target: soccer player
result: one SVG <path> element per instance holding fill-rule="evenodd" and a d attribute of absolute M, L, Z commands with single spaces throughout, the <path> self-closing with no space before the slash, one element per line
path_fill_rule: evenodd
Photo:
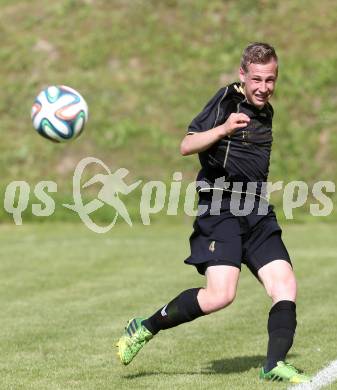
<path fill-rule="evenodd" d="M 187 289 L 147 318 L 134 318 L 129 321 L 118 343 L 118 354 L 123 364 L 128 365 L 143 346 L 160 331 L 177 326 L 226 307 L 234 301 L 242 263 L 245 263 L 262 284 L 272 301 L 268 322 L 269 337 L 266 361 L 260 372 L 260 378 L 265 380 L 288 381 L 294 383 L 306 382 L 310 379 L 286 361 L 286 356 L 292 345 L 296 327 L 296 280 L 288 253 L 281 237 L 281 229 L 277 222 L 273 207 L 267 204 L 263 194 L 264 184 L 267 180 L 272 142 L 272 129 L 273 109 L 269 102 L 274 92 L 278 74 L 278 58 L 273 47 L 265 43 L 254 43 L 246 47 L 243 53 L 239 70 L 240 83 L 234 83 L 220 89 L 191 123 L 181 145 L 181 152 L 184 156 L 198 153 L 201 165 L 197 180 L 200 212 L 194 223 L 194 230 L 190 238 L 191 254 L 185 263 L 193 265 L 206 277 L 206 287 Z M 246 202 L 248 198 L 254 200 L 247 205 L 251 212 L 246 213 Z M 233 207 L 235 199 L 240 207 Z M 252 192 L 252 182 L 255 186 Z"/>

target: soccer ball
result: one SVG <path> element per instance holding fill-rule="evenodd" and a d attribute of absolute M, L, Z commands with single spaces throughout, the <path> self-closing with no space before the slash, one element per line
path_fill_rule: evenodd
<path fill-rule="evenodd" d="M 36 98 L 32 107 L 31 116 L 34 127 L 40 135 L 54 142 L 65 142 L 77 138 L 83 131 L 88 118 L 88 107 L 83 97 L 75 90 L 69 87 L 61 85 L 62 86 L 50 86 L 43 90 Z"/>

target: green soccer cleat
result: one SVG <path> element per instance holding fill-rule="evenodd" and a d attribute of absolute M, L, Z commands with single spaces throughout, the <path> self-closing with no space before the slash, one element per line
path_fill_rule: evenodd
<path fill-rule="evenodd" d="M 134 318 L 129 320 L 125 329 L 124 335 L 120 338 L 117 344 L 118 350 L 117 354 L 121 360 L 122 364 L 127 365 L 132 361 L 139 351 L 147 342 L 153 338 L 153 334 L 144 326 L 142 324 L 143 318 Z"/>
<path fill-rule="evenodd" d="M 286 381 L 292 383 L 302 383 L 311 381 L 309 377 L 301 373 L 294 367 L 288 363 L 281 361 L 277 362 L 277 366 L 268 372 L 265 372 L 263 367 L 262 367 L 259 375 L 260 379 L 272 381 Z"/>

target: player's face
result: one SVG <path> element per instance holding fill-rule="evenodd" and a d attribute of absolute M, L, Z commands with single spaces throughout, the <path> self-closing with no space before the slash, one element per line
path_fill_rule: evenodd
<path fill-rule="evenodd" d="M 240 68 L 240 73 L 239 73 L 241 82 L 244 84 L 244 89 L 247 100 L 256 107 L 261 108 L 267 103 L 273 94 L 277 78 L 277 64 L 275 60 L 273 60 L 266 64 L 249 64 L 247 72 Z"/>

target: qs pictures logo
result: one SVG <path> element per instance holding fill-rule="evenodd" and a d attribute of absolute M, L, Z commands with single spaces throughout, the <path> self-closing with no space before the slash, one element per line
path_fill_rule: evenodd
<path fill-rule="evenodd" d="M 73 197 L 74 205 L 63 204 L 63 206 L 76 212 L 87 227 L 97 233 L 104 233 L 110 230 L 115 224 L 119 216 L 130 226 L 132 226 L 132 222 L 126 207 L 119 197 L 119 194 L 128 195 L 141 184 L 141 179 L 131 185 L 127 185 L 123 179 L 130 173 L 126 168 L 119 168 L 116 172 L 112 173 L 108 167 L 99 159 L 93 157 L 89 157 L 80 161 L 75 170 L 73 177 Z M 91 219 L 90 214 L 102 207 L 106 204 L 115 209 L 115 214 L 111 223 L 104 227 L 98 225 Z M 102 187 L 98 193 L 97 198 L 83 205 L 82 190 L 96 183 L 101 183 Z M 84 170 L 90 164 L 97 164 L 105 170 L 106 174 L 97 174 L 81 186 L 81 181 Z"/>
<path fill-rule="evenodd" d="M 132 227 L 133 222 L 125 204 L 122 199 L 126 196 L 133 196 L 133 191 L 139 187 L 141 194 L 139 200 L 136 200 L 139 206 L 139 214 L 143 225 L 150 225 L 152 215 L 165 210 L 167 215 L 177 215 L 180 204 L 185 214 L 189 216 L 201 215 L 208 212 L 213 215 L 220 215 L 222 193 L 228 188 L 228 184 L 232 185 L 230 200 L 230 212 L 240 216 L 247 215 L 252 211 L 257 195 L 253 192 L 249 192 L 252 197 L 246 196 L 242 205 L 242 194 L 243 182 L 227 183 L 225 177 L 217 178 L 214 184 L 214 190 L 209 189 L 209 183 L 204 181 L 190 182 L 182 191 L 182 172 L 173 172 L 171 184 L 160 181 L 146 181 L 138 180 L 130 184 L 126 181 L 130 171 L 125 168 L 120 168 L 112 173 L 106 164 L 98 158 L 92 157 L 86 157 L 79 161 L 74 171 L 72 184 L 73 194 L 73 204 L 62 204 L 62 206 L 78 214 L 81 221 L 91 230 L 96 233 L 107 233 L 119 220 Z M 319 181 L 310 186 L 302 181 L 294 181 L 287 183 L 279 181 L 274 183 L 270 182 L 262 183 L 265 190 L 259 200 L 259 215 L 265 215 L 268 211 L 269 200 L 271 193 L 282 190 L 283 210 L 286 219 L 294 219 L 293 210 L 305 206 L 310 196 L 312 202 L 309 206 L 310 215 L 323 217 L 332 214 L 334 206 L 333 201 L 326 193 L 335 193 L 335 183 L 331 181 Z M 7 213 L 11 214 L 16 225 L 22 225 L 23 221 L 22 213 L 30 207 L 33 215 L 37 217 L 49 217 L 55 212 L 55 201 L 51 194 L 58 191 L 57 183 L 49 180 L 38 182 L 32 189 L 27 181 L 12 181 L 6 186 L 4 197 L 4 208 Z M 112 209 L 111 220 L 107 225 L 102 226 L 95 222 L 93 213 L 106 205 Z M 200 187 L 203 192 L 212 192 L 212 202 L 208 205 L 201 204 L 196 208 L 197 198 L 196 187 Z M 88 177 L 89 166 L 98 172 L 88 180 L 83 179 Z M 30 205 L 29 200 L 32 191 L 39 202 Z M 87 189 L 95 184 L 100 184 L 96 194 Z M 247 188 L 257 189 L 257 183 L 248 183 Z M 213 252 L 216 244 L 211 244 L 209 250 Z M 93 199 L 86 202 L 90 195 Z"/>

